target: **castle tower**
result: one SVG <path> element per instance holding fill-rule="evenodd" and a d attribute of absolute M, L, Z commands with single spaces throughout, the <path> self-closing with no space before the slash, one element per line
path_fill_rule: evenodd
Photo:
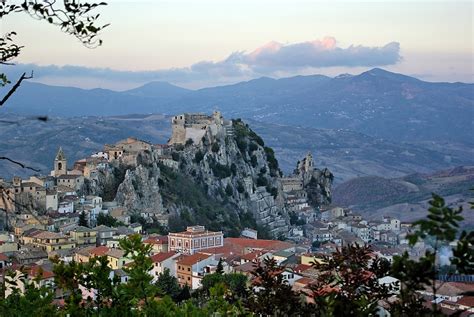
<path fill-rule="evenodd" d="M 67 162 L 66 158 L 62 149 L 62 147 L 60 147 L 57 153 L 54 163 L 54 176 L 56 177 L 67 174 Z"/>
<path fill-rule="evenodd" d="M 305 172 L 312 172 L 314 169 L 314 163 L 312 155 L 309 151 L 305 158 L 304 162 L 305 164 L 304 168 Z"/>

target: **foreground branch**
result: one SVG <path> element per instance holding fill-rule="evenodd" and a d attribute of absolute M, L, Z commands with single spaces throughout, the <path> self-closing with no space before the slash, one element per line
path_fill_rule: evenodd
<path fill-rule="evenodd" d="M 2 156 L 1 155 L 0 160 L 6 160 L 23 168 L 31 170 L 36 172 L 40 172 L 41 170 L 28 166 L 20 162 L 14 160 L 7 157 Z"/>
<path fill-rule="evenodd" d="M 23 73 L 21 77 L 19 79 L 15 84 L 8 92 L 3 98 L 0 102 L 0 107 L 7 101 L 20 85 L 23 80 L 33 78 L 33 72 L 32 70 L 31 76 L 26 76 L 26 73 Z"/>

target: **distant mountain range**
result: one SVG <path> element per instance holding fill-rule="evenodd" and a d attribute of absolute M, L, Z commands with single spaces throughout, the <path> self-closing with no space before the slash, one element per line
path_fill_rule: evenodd
<path fill-rule="evenodd" d="M 261 78 L 232 85 L 208 88 L 192 91 L 161 82 L 153 82 L 125 92 L 118 92 L 102 89 L 85 90 L 76 88 L 50 86 L 26 81 L 2 110 L 25 115 L 37 114 L 53 116 L 102 116 L 157 113 L 172 114 L 183 112 L 209 112 L 218 109 L 227 117 L 240 117 L 269 123 L 316 128 L 353 130 L 373 137 L 406 142 L 444 142 L 474 145 L 474 84 L 454 83 L 432 83 L 376 68 L 355 76 L 347 75 L 332 78 L 320 75 L 295 77 L 279 79 Z"/>
<path fill-rule="evenodd" d="M 337 184 L 355 177 L 373 175 L 388 177 L 397 177 L 416 172 L 426 173 L 452 166 L 474 164 L 474 149 L 466 147 L 443 147 L 435 148 L 431 143 L 426 146 L 378 139 L 358 132 L 342 129 L 320 129 L 289 126 L 246 120 L 252 129 L 262 137 L 266 145 L 273 147 L 281 167 L 288 174 L 295 168 L 295 164 L 309 151 L 313 153 L 317 167 L 327 167 L 334 173 Z M 10 123 L 0 123 L 0 156 L 7 156 L 39 169 L 47 174 L 52 167 L 52 162 L 59 146 L 63 147 L 70 164 L 79 159 L 101 150 L 106 143 L 114 143 L 129 136 L 133 136 L 155 143 L 166 143 L 171 134 L 171 126 L 170 117 L 161 115 L 137 115 L 97 117 L 51 118 L 45 123 L 26 116 L 6 115 L 1 119 Z M 0 176 L 7 177 L 31 172 L 4 161 L 0 161 Z"/>

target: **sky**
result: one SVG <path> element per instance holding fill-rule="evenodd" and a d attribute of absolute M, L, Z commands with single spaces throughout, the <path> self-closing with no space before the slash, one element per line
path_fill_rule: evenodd
<path fill-rule="evenodd" d="M 332 76 L 344 73 L 356 74 L 377 67 L 417 77 L 426 81 L 474 82 L 473 41 L 473 2 L 452 0 L 442 1 L 418 0 L 374 1 L 336 0 L 175 0 L 131 1 L 109 0 L 108 5 L 96 11 L 101 14 L 100 23 L 111 23 L 100 35 L 104 45 L 94 49 L 85 48 L 80 42 L 44 21 L 37 21 L 25 14 L 9 15 L 0 22 L 1 34 L 14 30 L 18 34 L 15 41 L 25 46 L 15 66 L 3 66 L 1 70 L 12 73 L 34 69 L 35 81 L 57 85 L 125 90 L 153 81 L 165 81 L 192 89 L 227 84 L 264 76 L 277 78 L 298 75 L 322 74 Z"/>

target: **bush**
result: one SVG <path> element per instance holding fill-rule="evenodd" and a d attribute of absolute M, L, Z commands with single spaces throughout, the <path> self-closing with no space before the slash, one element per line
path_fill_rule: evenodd
<path fill-rule="evenodd" d="M 195 154 L 194 160 L 196 163 L 200 163 L 203 160 L 204 156 L 203 152 L 200 150 L 198 150 Z"/>
<path fill-rule="evenodd" d="M 213 173 L 213 175 L 221 179 L 226 178 L 231 176 L 232 174 L 231 168 L 227 167 L 229 166 L 219 164 L 219 163 L 212 161 L 209 164 L 210 167 Z"/>
<path fill-rule="evenodd" d="M 176 152 L 172 152 L 171 157 L 172 155 L 172 158 L 174 161 L 179 162 L 180 160 L 180 154 Z"/>
<path fill-rule="evenodd" d="M 220 147 L 218 143 L 216 142 L 214 143 L 213 143 L 211 148 L 212 152 L 217 153 L 219 151 Z"/>
<path fill-rule="evenodd" d="M 259 176 L 257 179 L 256 183 L 258 187 L 263 186 L 267 186 L 268 182 L 268 180 L 263 176 Z"/>
<path fill-rule="evenodd" d="M 251 163 L 252 167 L 253 167 L 255 168 L 258 164 L 257 157 L 254 155 L 252 155 L 251 158 Z"/>
<path fill-rule="evenodd" d="M 227 184 L 225 191 L 226 195 L 228 196 L 232 196 L 233 192 L 233 189 L 231 185 L 229 184 Z"/>
<path fill-rule="evenodd" d="M 239 193 L 243 193 L 245 190 L 245 188 L 243 184 L 241 183 L 243 182 L 238 181 L 237 186 L 237 190 Z"/>
<path fill-rule="evenodd" d="M 191 146 L 190 145 L 194 144 L 194 141 L 190 138 L 186 141 L 185 145 L 187 146 Z"/>
<path fill-rule="evenodd" d="M 249 145 L 249 155 L 250 155 L 255 151 L 258 149 L 258 145 L 256 143 L 252 142 L 250 142 Z"/>

